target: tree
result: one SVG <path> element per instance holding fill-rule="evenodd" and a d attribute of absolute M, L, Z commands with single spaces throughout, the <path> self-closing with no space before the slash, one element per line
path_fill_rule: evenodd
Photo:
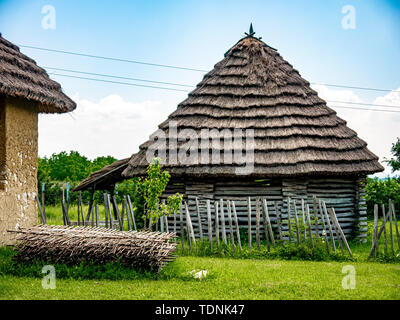
<path fill-rule="evenodd" d="M 394 172 L 398 170 L 400 170 L 400 137 L 399 139 L 398 137 L 396 142 L 392 144 L 391 152 L 393 156 L 391 159 L 385 159 L 385 163 L 386 161 L 392 168 L 392 172 Z"/>

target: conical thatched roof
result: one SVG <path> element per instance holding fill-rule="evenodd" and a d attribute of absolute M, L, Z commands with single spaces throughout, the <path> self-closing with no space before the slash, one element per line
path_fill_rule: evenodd
<path fill-rule="evenodd" d="M 18 47 L 5 39 L 0 35 L 0 95 L 3 94 L 9 96 L 22 98 L 39 102 L 39 112 L 50 113 L 62 113 L 74 110 L 76 106 L 75 102 L 65 95 L 62 91 L 60 84 L 50 79 L 45 70 L 37 66 L 34 60 L 21 53 Z"/>
<path fill-rule="evenodd" d="M 345 121 L 338 117 L 335 111 L 329 108 L 326 104 L 292 66 L 281 57 L 277 51 L 255 37 L 249 36 L 240 41 L 225 54 L 225 58 L 214 67 L 188 96 L 159 128 L 165 131 L 168 138 L 168 128 L 171 121 L 177 121 L 178 132 L 183 129 L 193 129 L 198 133 L 203 129 L 254 129 L 254 176 L 282 176 L 311 174 L 322 175 L 369 174 L 384 170 L 378 161 L 378 157 L 368 150 L 366 142 L 357 137 L 357 133 L 348 128 Z M 180 163 L 170 164 L 167 157 L 165 167 L 174 176 L 228 176 L 235 175 L 235 163 L 205 164 L 185 165 Z M 139 153 L 133 155 L 127 168 L 122 175 L 126 177 L 131 177 L 144 174 L 147 165 L 146 150 L 154 141 L 148 141 L 140 146 Z"/>

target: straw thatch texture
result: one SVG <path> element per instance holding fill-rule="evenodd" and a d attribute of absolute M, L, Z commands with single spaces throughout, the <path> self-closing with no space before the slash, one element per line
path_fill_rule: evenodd
<path fill-rule="evenodd" d="M 3 94 L 9 96 L 21 98 L 35 101 L 39 103 L 39 112 L 48 113 L 62 113 L 71 111 L 76 108 L 76 103 L 63 93 L 60 84 L 50 79 L 45 70 L 37 66 L 35 61 L 20 52 L 19 48 L 5 39 L 0 35 L 0 95 Z"/>
<path fill-rule="evenodd" d="M 122 172 L 126 169 L 130 158 L 125 158 L 127 159 L 118 160 L 107 166 L 97 171 L 92 173 L 89 177 L 85 179 L 76 187 L 71 191 L 79 191 L 88 189 L 93 188 L 97 190 L 103 190 L 108 189 L 116 183 L 125 179 L 121 176 Z"/>
<path fill-rule="evenodd" d="M 178 134 L 184 129 L 193 129 L 200 138 L 202 129 L 216 129 L 220 131 L 224 129 L 254 129 L 254 167 L 253 176 L 337 175 L 349 175 L 368 174 L 384 170 L 378 161 L 378 157 L 368 150 L 366 142 L 357 137 L 357 133 L 348 128 L 345 121 L 337 116 L 335 111 L 329 108 L 326 104 L 292 66 L 281 57 L 277 51 L 255 37 L 246 37 L 240 41 L 225 54 L 225 58 L 214 67 L 188 96 L 159 128 L 166 133 L 166 145 L 165 168 L 174 176 L 188 176 L 207 177 L 236 176 L 235 169 L 239 163 L 225 163 L 221 153 L 221 163 L 204 162 L 200 158 L 201 149 L 215 150 L 224 148 L 222 142 L 219 147 L 206 142 L 198 143 L 199 160 L 195 164 L 169 163 L 169 153 L 187 142 L 178 142 L 177 147 L 169 147 L 169 126 L 172 121 L 177 122 Z M 121 175 L 128 178 L 144 174 L 147 166 L 146 151 L 154 142 L 150 140 L 140 146 L 140 151 L 132 156 L 128 166 Z M 241 144 L 232 148 L 237 149 L 245 145 Z"/>
<path fill-rule="evenodd" d="M 18 233 L 15 260 L 21 262 L 28 262 L 34 259 L 39 259 L 47 262 L 71 264 L 78 264 L 82 261 L 98 264 L 120 261 L 122 265 L 129 267 L 141 269 L 150 269 L 158 272 L 164 266 L 174 258 L 173 254 L 177 246 L 173 241 L 175 234 L 171 233 L 124 231 L 117 231 L 105 228 L 58 226 L 39 225 L 31 228 L 9 231 Z"/>

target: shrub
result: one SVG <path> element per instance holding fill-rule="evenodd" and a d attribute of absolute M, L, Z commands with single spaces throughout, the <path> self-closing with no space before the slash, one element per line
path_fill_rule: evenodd
<path fill-rule="evenodd" d="M 397 214 L 400 209 L 400 178 L 388 178 L 384 180 L 376 178 L 367 178 L 366 191 L 367 210 L 369 218 L 373 218 L 373 213 L 374 205 L 376 204 L 380 205 L 384 204 L 387 209 L 388 207 L 388 203 L 390 198 L 394 203 L 394 205 L 397 210 Z"/>

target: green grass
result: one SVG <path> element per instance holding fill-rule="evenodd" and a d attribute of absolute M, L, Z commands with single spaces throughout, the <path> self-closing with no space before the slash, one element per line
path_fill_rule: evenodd
<path fill-rule="evenodd" d="M 132 280 L 89 280 L 57 279 L 55 290 L 44 290 L 41 285 L 41 278 L 19 277 L 4 274 L 0 275 L 0 299 L 391 299 L 396 300 L 400 299 L 400 266 L 393 264 L 389 264 L 358 262 L 327 262 L 264 260 L 199 257 L 178 257 L 176 261 L 172 262 L 164 269 L 159 277 L 138 277 Z M 356 288 L 345 290 L 342 286 L 342 279 L 346 275 L 342 273 L 342 267 L 349 264 L 354 265 L 356 272 Z M 192 278 L 189 273 L 193 270 L 208 270 L 210 275 L 202 281 Z"/>
<path fill-rule="evenodd" d="M 300 261 L 301 257 L 293 257 L 274 254 L 267 254 L 264 246 L 261 252 L 254 246 L 251 255 L 246 249 L 240 254 L 234 252 L 227 247 L 219 252 L 210 252 L 206 245 L 199 246 L 189 257 L 187 252 L 182 254 L 178 243 L 178 258 L 157 274 L 128 269 L 116 264 L 101 266 L 86 265 L 74 266 L 56 265 L 57 285 L 56 290 L 44 290 L 41 285 L 43 262 L 36 262 L 29 265 L 16 265 L 11 262 L 12 250 L 0 248 L 0 299 L 383 299 L 400 300 L 400 261 L 398 248 L 392 256 L 390 242 L 388 238 L 388 254 L 383 254 L 375 261 L 366 261 L 371 247 L 370 239 L 367 243 L 351 242 L 354 259 L 344 258 L 348 261 L 341 261 L 340 253 L 335 261 Z M 345 290 L 342 286 L 342 279 L 347 275 L 342 273 L 342 268 L 347 265 L 354 266 L 356 274 L 356 288 Z M 200 282 L 189 274 L 193 270 L 209 270 L 209 276 Z M 371 238 L 372 224 L 369 223 L 368 239 Z M 384 246 L 383 236 L 380 240 L 380 251 Z M 397 248 L 397 238 L 394 236 L 395 248 Z M 219 257 L 210 257 L 210 253 Z"/>

